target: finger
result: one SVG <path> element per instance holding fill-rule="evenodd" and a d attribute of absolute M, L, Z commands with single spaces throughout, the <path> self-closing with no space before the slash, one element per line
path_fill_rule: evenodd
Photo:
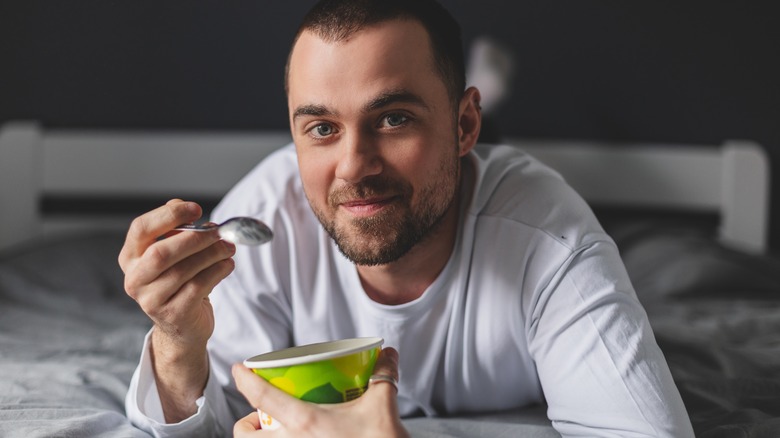
<path fill-rule="evenodd" d="M 198 233 L 183 233 L 163 240 L 157 241 L 150 245 L 142 255 L 136 258 L 134 262 L 128 263 L 126 274 L 132 274 L 134 282 L 142 285 L 150 283 L 167 270 L 193 255 L 203 251 L 215 244 L 220 239 L 217 231 Z M 215 257 L 212 263 L 220 259 Z"/>
<path fill-rule="evenodd" d="M 399 354 L 397 350 L 391 347 L 386 347 L 381 351 L 376 363 L 372 374 L 377 375 L 384 375 L 392 377 L 396 382 L 399 381 L 399 370 L 398 366 L 399 358 Z"/>
<path fill-rule="evenodd" d="M 234 437 L 239 438 L 243 436 L 250 436 L 247 434 L 252 434 L 261 428 L 260 426 L 259 417 L 258 413 L 255 411 L 237 421 L 234 426 Z"/>
<path fill-rule="evenodd" d="M 306 403 L 299 400 L 278 389 L 253 372 L 248 368 L 242 364 L 235 364 L 232 370 L 237 387 L 253 407 L 260 408 L 267 413 L 278 420 L 283 424 L 299 416 L 295 413 L 305 409 Z"/>
<path fill-rule="evenodd" d="M 397 396 L 398 390 L 397 383 L 399 378 L 398 361 L 398 351 L 391 347 L 383 349 L 375 365 L 372 375 L 377 376 L 388 376 L 395 380 L 396 384 L 381 380 L 376 380 L 369 384 L 367 392 L 362 396 L 369 400 L 381 399 L 388 406 L 388 411 L 394 415 L 397 413 Z"/>
<path fill-rule="evenodd" d="M 236 252 L 236 246 L 229 242 L 219 240 L 199 251 L 200 246 L 187 250 L 198 250 L 196 252 L 170 266 L 155 278 L 155 270 L 161 267 L 147 267 L 148 272 L 138 273 L 138 282 L 149 282 L 154 281 L 160 290 L 175 291 L 194 279 L 221 262 L 230 259 Z M 172 253 L 166 262 L 157 261 L 161 263 L 168 264 L 179 258 Z M 211 280 L 204 283 L 212 284 Z M 220 276 L 218 281 L 225 277 Z"/>
<path fill-rule="evenodd" d="M 183 232 L 182 230 L 173 229 L 158 237 L 158 240 L 160 240 L 168 238 L 174 236 Z M 201 223 L 202 226 L 217 226 L 218 224 L 214 222 L 208 221 Z M 203 233 L 208 231 L 200 231 L 200 233 Z M 217 232 L 217 229 L 213 231 Z M 178 225 L 182 225 L 184 224 L 180 224 Z"/>
<path fill-rule="evenodd" d="M 142 215 L 133 220 L 127 234 L 125 243 L 120 254 L 120 266 L 125 261 L 142 255 L 148 246 L 155 242 L 159 236 L 164 234 L 182 223 L 189 223 L 198 219 L 202 214 L 202 208 L 196 203 L 174 199 L 164 205 Z"/>
<path fill-rule="evenodd" d="M 214 287 L 234 270 L 236 264 L 230 257 L 214 264 L 200 272 L 191 279 L 175 289 L 168 289 L 157 287 L 153 290 L 146 290 L 139 294 L 133 296 L 145 313 L 156 323 L 166 325 L 163 323 L 175 324 L 192 315 L 191 310 L 202 305 L 202 300 L 207 299 Z"/>
<path fill-rule="evenodd" d="M 173 294 L 172 299 L 180 302 L 186 306 L 199 301 L 207 297 L 218 283 L 228 276 L 235 269 L 235 264 L 232 258 L 225 258 L 203 270 L 186 282 Z"/>

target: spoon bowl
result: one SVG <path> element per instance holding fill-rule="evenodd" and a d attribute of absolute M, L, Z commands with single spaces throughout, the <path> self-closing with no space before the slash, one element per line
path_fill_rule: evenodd
<path fill-rule="evenodd" d="M 203 232 L 218 229 L 219 234 L 222 239 L 233 243 L 254 246 L 260 245 L 271 241 L 273 237 L 273 233 L 269 227 L 263 222 L 253 218 L 247 217 L 235 217 L 218 224 L 211 223 L 200 225 L 187 224 L 176 227 L 175 230 L 182 231 L 190 231 Z"/>

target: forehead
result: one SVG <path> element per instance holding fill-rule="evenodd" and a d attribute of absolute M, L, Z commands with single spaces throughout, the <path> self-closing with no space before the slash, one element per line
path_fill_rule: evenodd
<path fill-rule="evenodd" d="M 327 40 L 310 31 L 303 31 L 296 43 L 291 54 L 288 76 L 290 112 L 298 105 L 312 103 L 329 104 L 331 100 L 347 97 L 372 96 L 390 89 L 403 89 L 413 91 L 443 91 L 446 95 L 446 89 L 436 71 L 429 37 L 425 29 L 419 22 L 412 20 L 392 20 L 367 27 L 356 32 L 346 39 L 338 41 Z"/>

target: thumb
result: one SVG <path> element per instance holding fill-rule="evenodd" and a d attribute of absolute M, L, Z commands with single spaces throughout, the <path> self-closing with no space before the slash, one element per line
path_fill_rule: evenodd
<path fill-rule="evenodd" d="M 301 401 L 285 393 L 272 385 L 246 367 L 242 364 L 238 363 L 233 366 L 232 371 L 238 390 L 242 393 L 250 404 L 256 408 L 260 408 L 283 423 L 291 418 L 295 418 L 297 411 L 301 409 Z"/>

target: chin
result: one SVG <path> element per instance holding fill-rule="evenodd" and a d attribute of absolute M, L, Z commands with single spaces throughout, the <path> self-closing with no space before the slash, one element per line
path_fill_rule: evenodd
<path fill-rule="evenodd" d="M 354 235 L 349 239 L 334 239 L 338 247 L 342 254 L 355 264 L 363 266 L 375 266 L 388 264 L 398 260 L 410 250 L 395 240 L 388 242 L 387 235 L 382 237 L 374 236 L 359 235 Z"/>

